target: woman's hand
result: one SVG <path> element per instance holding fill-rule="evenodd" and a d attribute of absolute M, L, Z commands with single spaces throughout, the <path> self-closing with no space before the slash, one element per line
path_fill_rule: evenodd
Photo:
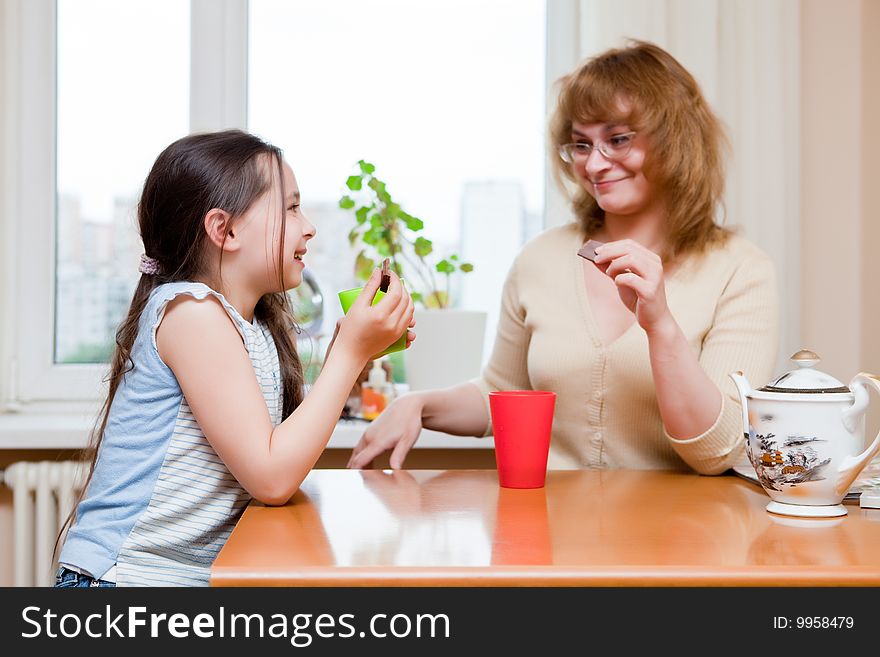
<path fill-rule="evenodd" d="M 633 240 L 626 239 L 606 243 L 596 249 L 595 264 L 615 282 L 620 298 L 629 310 L 634 313 L 639 324 L 646 332 L 650 333 L 671 317 L 669 311 L 665 292 L 663 263 L 660 256 Z"/>
<path fill-rule="evenodd" d="M 408 347 L 415 338 L 415 334 L 409 329 L 415 326 L 413 301 L 394 272 L 389 272 L 391 283 L 385 296 L 375 305 L 371 305 L 380 283 L 380 271 L 376 269 L 351 307 L 345 317 L 338 322 L 336 331 L 327 352 L 336 344 L 345 346 L 346 351 L 353 354 L 364 361 L 389 346 L 406 331 Z"/>
<path fill-rule="evenodd" d="M 388 450 L 393 450 L 390 459 L 391 469 L 400 469 L 408 453 L 418 438 L 422 429 L 422 412 L 424 404 L 420 396 L 416 393 L 402 396 L 392 402 L 369 426 L 353 450 L 347 467 L 354 469 L 369 468 L 376 457 Z"/>

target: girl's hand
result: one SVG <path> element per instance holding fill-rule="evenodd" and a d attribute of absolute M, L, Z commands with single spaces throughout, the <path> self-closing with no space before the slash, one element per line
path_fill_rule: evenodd
<path fill-rule="evenodd" d="M 405 348 L 408 349 L 416 338 L 416 332 L 410 329 L 415 328 L 415 318 L 411 322 L 407 331 L 406 344 Z"/>
<path fill-rule="evenodd" d="M 331 339 L 325 352 L 324 358 L 325 362 L 332 349 L 340 329 L 343 319 L 339 318 L 336 323 L 335 329 Z M 416 338 L 416 334 L 414 330 L 409 330 L 415 327 L 416 322 L 414 318 L 410 323 L 407 333 L 406 344 L 405 348 L 408 349 Z"/>
<path fill-rule="evenodd" d="M 409 329 L 415 325 L 413 301 L 394 272 L 389 272 L 391 280 L 387 294 L 375 305 L 371 305 L 381 281 L 380 271 L 375 269 L 358 297 L 352 305 L 345 317 L 340 320 L 338 331 L 333 342 L 364 362 L 377 353 L 383 350 L 407 331 L 407 347 L 416 336 Z"/>
<path fill-rule="evenodd" d="M 620 298 L 628 309 L 635 314 L 639 325 L 649 333 L 662 324 L 670 316 L 665 293 L 663 264 L 660 256 L 633 240 L 626 239 L 607 243 L 596 249 L 595 264 L 615 282 Z"/>
<path fill-rule="evenodd" d="M 337 337 L 343 321 L 343 318 L 337 319 L 333 334 L 325 352 L 324 360 L 325 362 L 332 349 Z M 414 318 L 410 323 L 407 332 L 406 344 L 405 348 L 409 348 L 416 338 L 416 332 L 410 329 L 414 328 L 416 324 L 416 320 Z"/>

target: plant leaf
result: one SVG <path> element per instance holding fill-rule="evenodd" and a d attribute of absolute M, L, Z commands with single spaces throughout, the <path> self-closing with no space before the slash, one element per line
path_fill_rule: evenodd
<path fill-rule="evenodd" d="M 372 234 L 378 243 L 380 241 L 389 242 L 389 233 L 385 226 L 380 224 L 379 226 L 374 226 L 370 228 L 367 232 Z"/>
<path fill-rule="evenodd" d="M 354 246 L 359 236 L 358 231 L 360 230 L 356 227 L 349 232 L 348 237 L 349 242 L 351 246 Z"/>
<path fill-rule="evenodd" d="M 375 166 L 372 164 L 363 160 L 359 160 L 358 164 L 363 174 L 372 174 L 375 170 Z"/>
<path fill-rule="evenodd" d="M 422 220 L 409 214 L 405 212 L 401 211 L 399 214 L 399 216 L 404 222 L 410 231 L 417 232 L 423 229 L 424 225 Z"/>
<path fill-rule="evenodd" d="M 377 198 L 383 203 L 387 205 L 393 203 L 391 196 L 386 190 L 386 184 L 382 181 L 374 177 L 368 181 L 368 185 L 375 193 Z"/>
<path fill-rule="evenodd" d="M 391 246 L 387 240 L 388 239 L 383 239 L 376 244 L 376 248 L 379 255 L 384 258 L 392 256 L 391 250 Z"/>
<path fill-rule="evenodd" d="M 360 280 L 368 280 L 377 263 L 364 254 L 366 253 L 363 250 L 358 253 L 355 264 L 355 275 Z"/>
<path fill-rule="evenodd" d="M 467 273 L 472 272 L 474 268 L 474 266 L 470 263 L 462 263 L 459 267 L 462 272 Z"/>
<path fill-rule="evenodd" d="M 440 273 L 447 274 L 451 274 L 456 271 L 456 267 L 446 259 L 441 259 L 436 265 L 436 271 Z"/>
<path fill-rule="evenodd" d="M 381 232 L 377 232 L 375 229 L 371 229 L 364 232 L 361 238 L 363 242 L 371 246 L 375 246 L 381 238 Z"/>
<path fill-rule="evenodd" d="M 433 245 L 431 241 L 422 237 L 418 237 L 414 244 L 414 249 L 417 256 L 424 257 L 430 254 L 433 250 Z"/>
<path fill-rule="evenodd" d="M 343 209 L 349 209 L 353 208 L 356 204 L 354 200 L 350 196 L 346 195 L 340 198 L 339 203 L 339 207 Z"/>
<path fill-rule="evenodd" d="M 363 181 L 362 176 L 352 175 L 347 178 L 346 185 L 350 190 L 355 191 L 361 190 Z"/>
<path fill-rule="evenodd" d="M 355 213 L 358 225 L 362 224 L 366 221 L 368 212 L 369 212 L 370 208 L 369 206 L 361 206 Z"/>

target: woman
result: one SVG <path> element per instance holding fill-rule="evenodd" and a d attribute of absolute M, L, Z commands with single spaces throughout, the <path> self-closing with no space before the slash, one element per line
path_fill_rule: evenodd
<path fill-rule="evenodd" d="M 492 357 L 480 378 L 450 388 L 401 396 L 371 425 L 353 451 L 348 467 L 365 467 L 381 452 L 391 449 L 391 466 L 398 469 L 423 427 L 459 435 L 491 434 L 487 397 L 490 390 L 543 389 L 558 393 L 548 467 L 690 470 L 719 475 L 742 458 L 742 418 L 736 390 L 726 374 L 741 369 L 754 381 L 770 379 L 777 345 L 777 295 L 773 263 L 760 249 L 715 222 L 723 191 L 722 128 L 692 76 L 669 54 L 651 43 L 634 42 L 629 47 L 600 54 L 560 81 L 559 102 L 549 130 L 557 174 L 577 185 L 572 199 L 576 222 L 546 231 L 525 245 L 513 264 L 504 287 L 500 320 Z M 584 249 L 585 258 L 577 255 L 590 239 L 604 244 Z"/>

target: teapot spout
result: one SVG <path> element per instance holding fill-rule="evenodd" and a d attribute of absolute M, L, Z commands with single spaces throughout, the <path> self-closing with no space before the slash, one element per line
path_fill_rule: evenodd
<path fill-rule="evenodd" d="M 729 374 L 729 377 L 734 381 L 740 396 L 741 405 L 743 420 L 743 433 L 748 436 L 750 429 L 750 425 L 748 413 L 747 396 L 752 390 L 752 388 L 742 371 L 737 371 Z"/>

